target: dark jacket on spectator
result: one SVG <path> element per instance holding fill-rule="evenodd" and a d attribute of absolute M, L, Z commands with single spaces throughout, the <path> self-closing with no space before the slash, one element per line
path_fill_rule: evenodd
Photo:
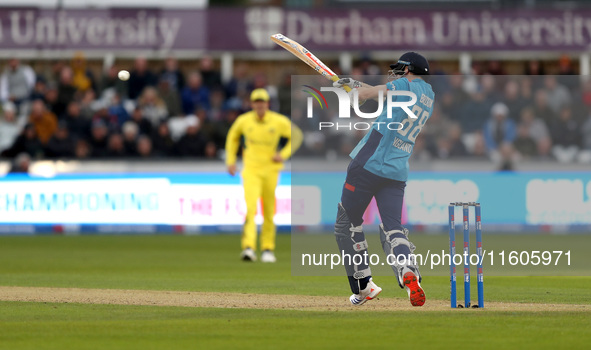
<path fill-rule="evenodd" d="M 129 98 L 134 100 L 138 98 L 145 87 L 150 86 L 155 86 L 157 82 L 156 77 L 151 71 L 147 70 L 142 74 L 137 73 L 139 72 L 133 71 L 130 73 L 130 77 L 128 81 L 128 94 Z"/>
<path fill-rule="evenodd" d="M 66 133 L 65 137 L 61 136 L 58 132 L 50 139 L 46 147 L 46 153 L 48 157 L 55 158 L 72 157 L 74 156 L 75 142 L 73 138 L 68 134 Z"/>
<path fill-rule="evenodd" d="M 57 115 L 62 115 L 66 109 L 68 104 L 73 100 L 77 90 L 73 85 L 68 85 L 60 84 L 58 87 L 58 95 L 57 100 L 53 107 L 52 111 Z"/>
<path fill-rule="evenodd" d="M 35 131 L 34 126 L 28 124 L 23 130 L 21 134 L 17 137 L 11 147 L 5 150 L 1 154 L 2 156 L 12 158 L 16 156 L 21 153 L 25 153 L 29 154 L 33 158 L 40 158 L 43 156 L 44 152 L 43 146 L 41 142 L 38 138 Z"/>
<path fill-rule="evenodd" d="M 162 157 L 169 156 L 173 154 L 175 145 L 174 142 L 169 134 L 165 135 L 161 135 L 156 132 L 152 137 L 153 151 L 154 155 Z"/>
<path fill-rule="evenodd" d="M 193 134 L 187 134 L 183 135 L 176 145 L 176 154 L 180 156 L 189 157 L 203 157 L 205 154 L 205 149 L 207 141 L 205 137 L 199 132 Z"/>
<path fill-rule="evenodd" d="M 551 133 L 552 140 L 554 145 L 571 146 L 575 146 L 580 147 L 582 139 L 581 136 L 581 131 L 578 123 L 575 120 L 571 119 L 566 121 L 564 120 L 557 120 L 552 124 Z"/>
<path fill-rule="evenodd" d="M 183 112 L 187 115 L 190 114 L 194 114 L 198 108 L 209 109 L 209 90 L 203 86 L 196 90 L 193 90 L 188 87 L 184 88 L 181 96 Z"/>

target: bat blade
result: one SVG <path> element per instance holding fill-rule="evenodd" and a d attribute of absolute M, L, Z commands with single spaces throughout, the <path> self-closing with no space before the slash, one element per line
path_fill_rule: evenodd
<path fill-rule="evenodd" d="M 335 82 L 340 79 L 334 72 L 312 53 L 299 43 L 279 33 L 271 36 L 271 40 L 301 60 L 312 68 L 317 72 L 329 80 Z M 346 92 L 351 90 L 348 86 L 344 86 Z"/>

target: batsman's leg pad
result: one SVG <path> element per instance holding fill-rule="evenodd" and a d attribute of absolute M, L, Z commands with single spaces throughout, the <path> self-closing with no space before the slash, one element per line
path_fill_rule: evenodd
<path fill-rule="evenodd" d="M 351 223 L 342 203 L 338 203 L 338 209 L 334 232 L 341 256 L 347 256 L 342 260 L 348 276 L 351 289 L 354 294 L 358 294 L 364 287 L 368 283 L 371 276 L 371 270 L 367 263 L 367 242 L 364 235 L 362 226 L 355 226 Z"/>
<path fill-rule="evenodd" d="M 391 266 L 397 278 L 400 287 L 404 289 L 404 284 L 402 272 L 405 267 L 412 269 L 415 274 L 419 276 L 419 282 L 421 279 L 419 271 L 414 254 L 413 253 L 416 248 L 414 244 L 408 240 L 408 229 L 385 231 L 382 223 L 380 225 L 379 229 L 381 242 L 384 251 L 388 258 L 387 261 Z"/>

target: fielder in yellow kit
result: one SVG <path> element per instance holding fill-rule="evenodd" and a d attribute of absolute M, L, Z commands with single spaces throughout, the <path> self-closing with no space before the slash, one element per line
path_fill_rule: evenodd
<path fill-rule="evenodd" d="M 241 135 L 245 140 L 245 148 L 243 152 L 244 168 L 242 172 L 243 185 L 247 210 L 241 240 L 242 249 L 241 258 L 246 261 L 256 261 L 256 253 L 257 229 L 254 219 L 259 198 L 262 198 L 262 208 L 264 221 L 262 226 L 260 247 L 262 252 L 261 262 L 276 262 L 274 253 L 276 230 L 273 220 L 275 211 L 275 191 L 277 186 L 279 173 L 283 166 L 283 162 L 291 156 L 299 147 L 302 141 L 302 133 L 286 116 L 269 110 L 269 95 L 265 89 L 255 89 L 250 96 L 252 110 L 239 116 L 232 125 L 228 133 L 226 143 L 226 164 L 229 172 L 233 177 L 237 172 L 236 161 Z M 286 138 L 289 142 L 279 151 L 278 146 L 281 138 Z"/>

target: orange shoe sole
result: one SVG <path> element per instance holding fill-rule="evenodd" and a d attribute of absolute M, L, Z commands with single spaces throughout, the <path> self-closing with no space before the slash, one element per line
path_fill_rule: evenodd
<path fill-rule="evenodd" d="M 410 291 L 410 301 L 413 306 L 423 306 L 426 300 L 425 293 L 420 286 L 416 275 L 411 272 L 407 272 L 403 277 L 403 281 L 406 287 L 408 287 Z"/>

